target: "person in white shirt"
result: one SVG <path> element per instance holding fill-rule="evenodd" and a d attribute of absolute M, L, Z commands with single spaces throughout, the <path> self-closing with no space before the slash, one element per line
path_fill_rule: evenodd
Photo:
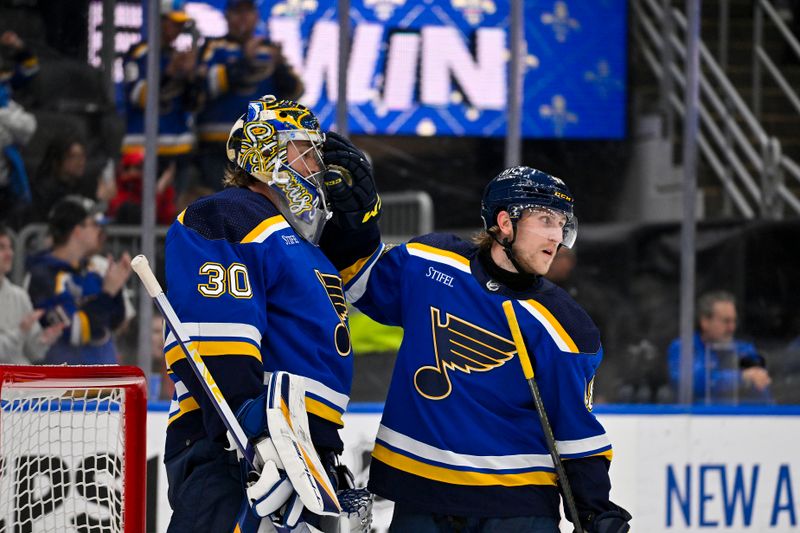
<path fill-rule="evenodd" d="M 12 268 L 14 253 L 10 232 L 4 227 L 0 225 L 0 364 L 28 364 L 42 360 L 48 348 L 61 335 L 64 325 L 59 323 L 43 329 L 39 322 L 44 310 L 34 310 L 28 293 L 12 283 L 7 277 Z"/>

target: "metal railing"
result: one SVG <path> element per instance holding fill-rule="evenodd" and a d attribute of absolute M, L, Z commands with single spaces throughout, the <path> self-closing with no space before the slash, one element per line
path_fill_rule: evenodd
<path fill-rule="evenodd" d="M 764 45 L 764 34 L 765 16 L 777 29 L 782 42 L 786 46 L 786 50 L 800 59 L 800 43 L 769 0 L 757 0 L 754 4 L 754 10 L 752 80 L 752 105 L 755 116 L 760 118 L 762 108 L 764 83 L 762 72 L 762 66 L 800 117 L 800 97 L 796 88 L 789 82 L 769 55 Z M 778 161 L 780 168 L 791 176 L 800 184 L 800 166 L 794 161 L 782 153 Z M 795 194 L 782 183 L 778 183 L 776 192 L 783 200 L 791 205 L 796 211 L 800 212 L 800 202 Z M 800 12 L 793 15 L 800 16 Z"/>
<path fill-rule="evenodd" d="M 768 135 L 754 113 L 745 102 L 705 44 L 700 42 L 700 129 L 697 143 L 704 159 L 721 184 L 727 201 L 744 218 L 781 218 L 785 204 L 800 214 L 800 199 L 783 183 L 783 169 L 800 170 L 794 162 L 782 154 L 780 141 L 776 137 Z M 672 136 L 675 131 L 674 120 L 683 116 L 685 112 L 682 95 L 685 89 L 686 27 L 686 16 L 668 0 L 632 0 L 637 47 L 659 83 L 660 100 L 666 120 L 666 135 Z"/>

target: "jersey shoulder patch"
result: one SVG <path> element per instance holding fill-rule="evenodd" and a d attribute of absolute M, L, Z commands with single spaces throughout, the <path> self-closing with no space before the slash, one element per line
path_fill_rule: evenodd
<path fill-rule="evenodd" d="M 565 351 L 594 354 L 598 352 L 601 347 L 600 332 L 587 312 L 565 291 L 547 279 L 542 279 L 543 283 L 540 289 L 532 299 L 522 301 L 524 307 L 540 321 L 544 321 L 546 327 L 550 326 L 557 333 L 556 337 L 563 341 L 564 346 L 558 345 Z"/>
<path fill-rule="evenodd" d="M 233 243 L 248 242 L 262 242 L 257 239 L 268 226 L 289 227 L 275 206 L 262 195 L 244 188 L 227 188 L 215 194 L 200 199 L 190 205 L 183 214 L 182 221 L 184 226 L 195 231 L 208 240 L 226 240 Z"/>

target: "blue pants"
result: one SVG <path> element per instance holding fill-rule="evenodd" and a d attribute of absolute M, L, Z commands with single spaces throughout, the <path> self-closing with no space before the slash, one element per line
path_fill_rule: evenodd
<path fill-rule="evenodd" d="M 250 510 L 242 480 L 244 473 L 235 453 L 224 449 L 223 445 L 205 438 L 197 441 L 175 457 L 166 462 L 168 485 L 168 499 L 173 511 L 167 533 L 223 533 L 232 532 L 238 523 L 241 533 L 257 530 L 260 521 Z M 334 452 L 316 450 L 320 455 L 323 466 L 329 472 L 336 459 Z M 319 517 L 304 510 L 301 520 L 318 528 Z M 336 488 L 336 480 L 331 478 Z"/>
<path fill-rule="evenodd" d="M 246 500 L 242 479 L 241 469 L 234 452 L 228 451 L 220 444 L 207 439 L 200 439 L 166 463 L 167 476 L 169 485 L 168 496 L 173 512 L 167 533 L 213 532 L 220 533 L 232 531 L 236 519 Z"/>
<path fill-rule="evenodd" d="M 401 504 L 396 504 L 388 533 L 504 533 L 508 532 L 531 533 L 559 533 L 558 521 L 552 517 L 533 516 L 498 518 L 463 517 L 421 512 L 406 508 Z"/>

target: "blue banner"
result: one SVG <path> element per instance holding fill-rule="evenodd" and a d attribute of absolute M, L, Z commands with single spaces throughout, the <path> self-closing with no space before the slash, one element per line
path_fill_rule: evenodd
<path fill-rule="evenodd" d="M 509 46 L 510 0 L 351 0 L 352 40 L 348 68 L 349 127 L 352 133 L 400 135 L 504 136 L 506 128 Z M 627 9 L 625 0 L 526 1 L 525 22 L 522 135 L 527 138 L 622 138 L 626 132 L 626 59 Z M 338 68 L 338 25 L 336 0 L 283 0 L 258 3 L 265 23 L 261 31 L 282 45 L 285 55 L 302 77 L 307 88 L 301 101 L 316 111 L 325 129 L 332 125 L 335 115 Z M 203 3 L 190 2 L 186 7 L 205 35 L 224 34 L 224 0 L 211 0 Z"/>

